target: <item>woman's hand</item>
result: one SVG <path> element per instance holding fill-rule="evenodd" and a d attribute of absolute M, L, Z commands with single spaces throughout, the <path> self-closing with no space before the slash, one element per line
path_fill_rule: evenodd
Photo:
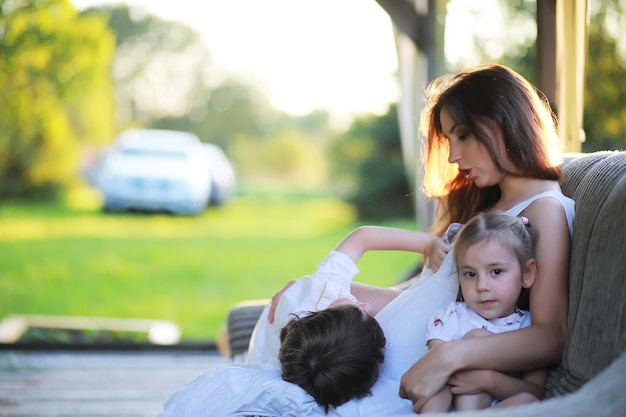
<path fill-rule="evenodd" d="M 268 314 L 268 320 L 270 324 L 274 322 L 275 316 L 275 312 L 279 301 L 282 296 L 286 290 L 292 286 L 296 281 L 297 280 L 291 280 L 278 292 L 272 297 L 271 302 L 270 308 Z"/>
<path fill-rule="evenodd" d="M 490 385 L 489 382 L 496 371 L 490 370 L 467 370 L 454 373 L 448 380 L 448 385 L 450 385 L 452 394 L 456 395 L 471 394 L 476 394 L 480 392 L 487 392 Z"/>
<path fill-rule="evenodd" d="M 437 272 L 443 262 L 446 255 L 450 250 L 450 246 L 447 245 L 442 238 L 436 236 L 432 236 L 432 240 L 428 244 L 424 252 L 427 261 L 427 265 L 433 272 Z"/>
<path fill-rule="evenodd" d="M 413 403 L 413 408 L 417 413 L 428 400 L 440 391 L 448 382 L 449 377 L 455 372 L 452 359 L 454 356 L 450 349 L 456 342 L 441 343 L 441 344 L 430 350 L 404 374 L 401 380 L 400 391 L 400 397 L 410 399 Z"/>

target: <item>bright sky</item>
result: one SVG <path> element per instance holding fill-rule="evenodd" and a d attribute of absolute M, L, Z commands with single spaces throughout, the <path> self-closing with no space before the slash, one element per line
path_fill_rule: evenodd
<path fill-rule="evenodd" d="M 203 34 L 212 55 L 219 65 L 237 74 L 248 75 L 260 80 L 265 85 L 273 103 L 278 109 L 301 115 L 321 106 L 337 116 L 373 112 L 380 113 L 386 110 L 389 103 L 398 100 L 398 87 L 396 78 L 397 60 L 391 22 L 388 16 L 374 0 L 175 0 L 71 0 L 78 9 L 95 5 L 124 3 L 130 5 L 141 5 L 151 13 L 165 19 L 181 21 Z"/>
<path fill-rule="evenodd" d="M 396 76 L 397 60 L 391 20 L 375 0 L 102 0 L 70 0 L 78 9 L 105 4 L 139 5 L 160 18 L 180 21 L 197 30 L 204 36 L 209 50 L 218 65 L 233 73 L 257 80 L 267 92 L 275 107 L 293 114 L 305 114 L 317 108 L 326 108 L 339 119 L 365 113 L 384 113 L 390 103 L 399 100 L 399 88 Z M 502 49 L 501 35 L 506 32 L 518 36 L 525 36 L 534 29 L 523 26 L 508 27 L 502 17 L 504 9 L 502 0 L 449 0 L 447 14 L 445 54 L 449 61 L 462 66 L 478 64 L 472 34 L 477 31 L 484 35 L 484 49 L 496 56 Z"/>

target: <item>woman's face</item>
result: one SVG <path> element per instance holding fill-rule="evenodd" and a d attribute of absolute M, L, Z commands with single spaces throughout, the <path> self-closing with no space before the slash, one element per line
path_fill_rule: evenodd
<path fill-rule="evenodd" d="M 467 179 L 471 179 L 475 183 L 477 187 L 485 187 L 499 184 L 504 177 L 504 173 L 499 170 L 494 164 L 490 154 L 485 146 L 475 138 L 466 125 L 455 122 L 447 110 L 443 108 L 440 114 L 440 121 L 443 133 L 448 139 L 450 148 L 448 162 L 457 164 L 459 171 L 463 172 Z"/>

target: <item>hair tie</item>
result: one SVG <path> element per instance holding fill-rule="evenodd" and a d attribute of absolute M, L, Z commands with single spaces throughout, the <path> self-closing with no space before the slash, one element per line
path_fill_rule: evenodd
<path fill-rule="evenodd" d="M 529 221 L 527 217 L 521 216 L 520 218 L 522 222 L 524 225 L 528 225 Z"/>

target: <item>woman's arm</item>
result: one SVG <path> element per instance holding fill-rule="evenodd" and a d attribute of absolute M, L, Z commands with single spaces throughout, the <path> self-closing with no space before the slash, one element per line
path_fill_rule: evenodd
<path fill-rule="evenodd" d="M 428 352 L 406 372 L 401 381 L 400 395 L 413 401 L 415 410 L 419 410 L 424 402 L 444 386 L 452 374 L 464 369 L 493 369 L 503 371 L 521 370 L 547 366 L 560 360 L 565 338 L 568 296 L 567 291 L 570 241 L 569 231 L 563 208 L 559 202 L 551 198 L 543 198 L 535 201 L 525 210 L 524 214 L 539 232 L 536 255 L 537 265 L 537 277 L 530 291 L 530 308 L 532 319 L 532 325 L 524 329 L 473 339 L 465 339 L 440 345 Z"/>

